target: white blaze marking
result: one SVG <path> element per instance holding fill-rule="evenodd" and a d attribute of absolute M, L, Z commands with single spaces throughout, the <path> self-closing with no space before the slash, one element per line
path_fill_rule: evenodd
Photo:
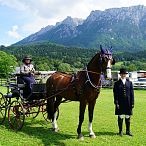
<path fill-rule="evenodd" d="M 112 77 L 111 72 L 111 64 L 110 59 L 108 62 L 106 72 L 107 70 L 107 78 L 111 78 Z"/>

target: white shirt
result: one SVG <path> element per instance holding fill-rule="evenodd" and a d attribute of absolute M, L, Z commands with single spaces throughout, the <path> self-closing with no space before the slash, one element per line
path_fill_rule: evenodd
<path fill-rule="evenodd" d="M 29 65 L 23 64 L 20 68 L 20 73 L 26 74 L 30 73 L 34 73 L 35 71 L 33 64 L 27 64 Z"/>
<path fill-rule="evenodd" d="M 122 81 L 125 86 L 126 78 L 123 79 L 121 78 Z"/>

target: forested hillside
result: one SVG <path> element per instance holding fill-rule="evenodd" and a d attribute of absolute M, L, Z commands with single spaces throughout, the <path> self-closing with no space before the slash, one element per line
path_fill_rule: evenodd
<path fill-rule="evenodd" d="M 25 45 L 17 46 L 13 46 L 7 47 L 1 46 L 0 49 L 1 50 L 14 55 L 18 60 L 19 64 L 20 64 L 22 59 L 25 55 L 29 55 L 32 56 L 33 60 L 34 60 L 35 66 L 38 70 L 61 70 L 60 67 L 61 66 L 65 66 L 69 69 L 66 70 L 70 71 L 82 68 L 86 65 L 91 58 L 95 55 L 98 50 L 90 49 L 76 48 L 70 47 L 66 47 L 59 45 L 48 43 L 39 43 L 35 44 Z"/>
<path fill-rule="evenodd" d="M 50 70 L 71 71 L 75 71 L 81 69 L 86 66 L 86 65 L 94 55 L 98 52 L 99 52 L 99 49 L 76 48 L 74 47 L 67 47 L 55 44 L 49 43 L 37 43 L 28 45 L 12 46 L 6 47 L 1 45 L 0 50 L 4 51 L 13 55 L 17 58 L 18 63 L 21 64 L 21 62 L 22 58 L 26 55 L 31 55 L 34 61 L 34 64 L 37 70 Z M 113 55 L 116 60 L 116 65 L 112 68 L 117 71 L 120 67 L 126 67 L 129 71 L 136 70 L 146 70 L 146 60 L 145 55 L 146 57 L 146 51 L 142 51 L 140 52 L 132 53 L 114 52 Z"/>

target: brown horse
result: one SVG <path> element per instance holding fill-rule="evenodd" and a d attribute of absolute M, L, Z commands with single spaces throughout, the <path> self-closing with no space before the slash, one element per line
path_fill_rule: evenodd
<path fill-rule="evenodd" d="M 54 130 L 57 131 L 58 128 L 56 120 L 56 115 L 55 113 L 61 102 L 63 97 L 66 100 L 74 101 L 78 101 L 80 102 L 79 113 L 79 122 L 77 130 L 78 136 L 79 139 L 83 140 L 84 138 L 81 132 L 81 128 L 84 118 L 84 114 L 86 106 L 88 103 L 89 123 L 88 128 L 90 135 L 91 139 L 96 137 L 92 129 L 92 123 L 94 107 L 97 99 L 100 92 L 101 82 L 101 74 L 105 73 L 107 70 L 107 77 L 111 78 L 111 64 L 114 64 L 114 59 L 112 58 L 111 47 L 110 50 L 104 49 L 100 45 L 101 51 L 94 56 L 88 64 L 86 68 L 82 71 L 78 71 L 75 75 L 71 75 L 64 73 L 58 72 L 54 73 L 50 78 L 49 77 L 46 83 L 46 88 L 48 100 L 47 102 L 48 118 L 52 120 L 52 125 Z"/>

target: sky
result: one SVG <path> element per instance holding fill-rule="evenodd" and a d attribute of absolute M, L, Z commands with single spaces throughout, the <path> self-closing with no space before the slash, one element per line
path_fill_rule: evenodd
<path fill-rule="evenodd" d="M 88 15 L 89 17 L 90 12 L 94 10 L 104 10 L 110 8 L 115 8 L 132 6 L 137 5 L 145 5 L 146 7 L 146 0 L 0 0 L 0 45 L 4 45 L 7 46 L 13 44 L 34 33 L 40 30 L 40 29 L 49 25 L 55 25 L 57 21 L 58 22 L 64 20 L 67 16 L 71 16 L 73 18 L 80 18 L 85 19 Z"/>

